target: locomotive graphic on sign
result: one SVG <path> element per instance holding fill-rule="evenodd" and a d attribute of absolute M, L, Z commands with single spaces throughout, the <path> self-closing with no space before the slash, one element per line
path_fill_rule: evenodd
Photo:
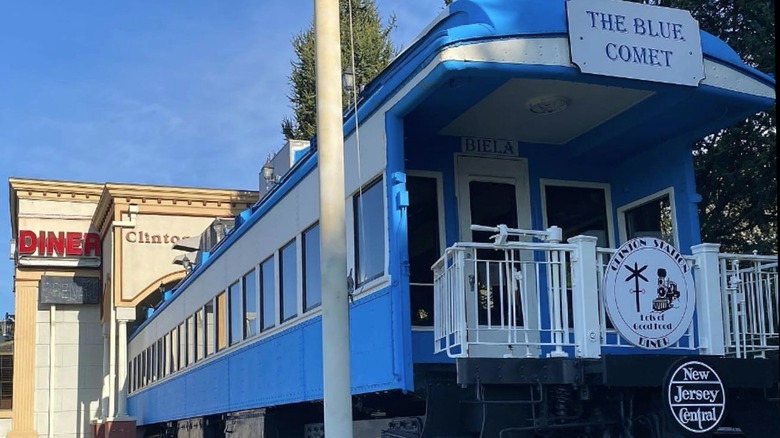
<path fill-rule="evenodd" d="M 674 246 L 660 239 L 649 237 L 629 240 L 617 250 L 611 259 L 605 274 L 604 291 L 605 307 L 615 327 L 624 338 L 633 344 L 643 348 L 654 349 L 669 347 L 680 339 L 690 327 L 695 305 L 695 293 L 691 271 L 687 261 Z M 655 293 L 648 292 L 655 282 Z M 650 273 L 655 273 L 654 279 Z"/>

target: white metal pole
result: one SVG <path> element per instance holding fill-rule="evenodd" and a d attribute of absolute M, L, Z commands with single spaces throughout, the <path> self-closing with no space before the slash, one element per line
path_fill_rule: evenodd
<path fill-rule="evenodd" d="M 338 0 L 315 0 L 315 56 L 318 165 L 320 194 L 320 251 L 321 265 L 323 364 L 324 418 L 325 436 L 333 438 L 353 438 L 349 345 L 349 317 L 347 296 L 346 263 L 345 191 L 344 182 L 340 31 Z"/>

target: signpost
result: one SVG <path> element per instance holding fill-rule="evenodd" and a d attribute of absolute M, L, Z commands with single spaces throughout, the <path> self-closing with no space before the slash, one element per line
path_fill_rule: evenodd
<path fill-rule="evenodd" d="M 345 193 L 344 184 L 340 26 L 338 0 L 315 0 L 315 51 L 317 135 L 320 202 L 320 231 L 321 264 L 323 367 L 324 419 L 325 437 L 349 438 L 353 437 L 350 372 L 349 323 L 346 258 Z"/>

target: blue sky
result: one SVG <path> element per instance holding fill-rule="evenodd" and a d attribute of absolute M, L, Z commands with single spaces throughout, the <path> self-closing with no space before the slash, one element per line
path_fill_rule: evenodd
<path fill-rule="evenodd" d="M 0 210 L 0 236 L 8 243 L 10 236 L 7 178 L 12 176 L 100 182 L 120 182 L 256 189 L 259 169 L 270 152 L 281 146 L 280 121 L 291 113 L 287 98 L 290 63 L 293 59 L 290 38 L 310 24 L 313 13 L 313 0 L 256 0 L 214 1 L 187 0 L 79 1 L 36 0 L 3 2 L 0 6 Z M 396 46 L 403 47 L 442 10 L 443 0 L 375 0 L 384 18 L 395 12 L 398 26 L 391 36 Z M 3 253 L 0 257 L 0 316 L 13 310 L 12 263 Z"/>

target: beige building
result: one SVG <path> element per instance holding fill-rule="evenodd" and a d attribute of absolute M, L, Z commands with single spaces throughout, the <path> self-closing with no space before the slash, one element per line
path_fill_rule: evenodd
<path fill-rule="evenodd" d="M 173 245 L 190 237 L 200 236 L 217 218 L 232 218 L 256 202 L 257 192 L 230 190 L 106 183 L 102 184 L 11 178 L 9 182 L 12 252 L 15 265 L 14 283 L 16 328 L 13 352 L 13 403 L 11 409 L 0 409 L 0 436 L 17 437 L 38 437 L 135 436 L 134 421 L 126 414 L 128 333 L 145 318 L 147 309 L 161 302 L 165 293 L 185 275 L 185 267 L 172 261 L 183 254 Z"/>

